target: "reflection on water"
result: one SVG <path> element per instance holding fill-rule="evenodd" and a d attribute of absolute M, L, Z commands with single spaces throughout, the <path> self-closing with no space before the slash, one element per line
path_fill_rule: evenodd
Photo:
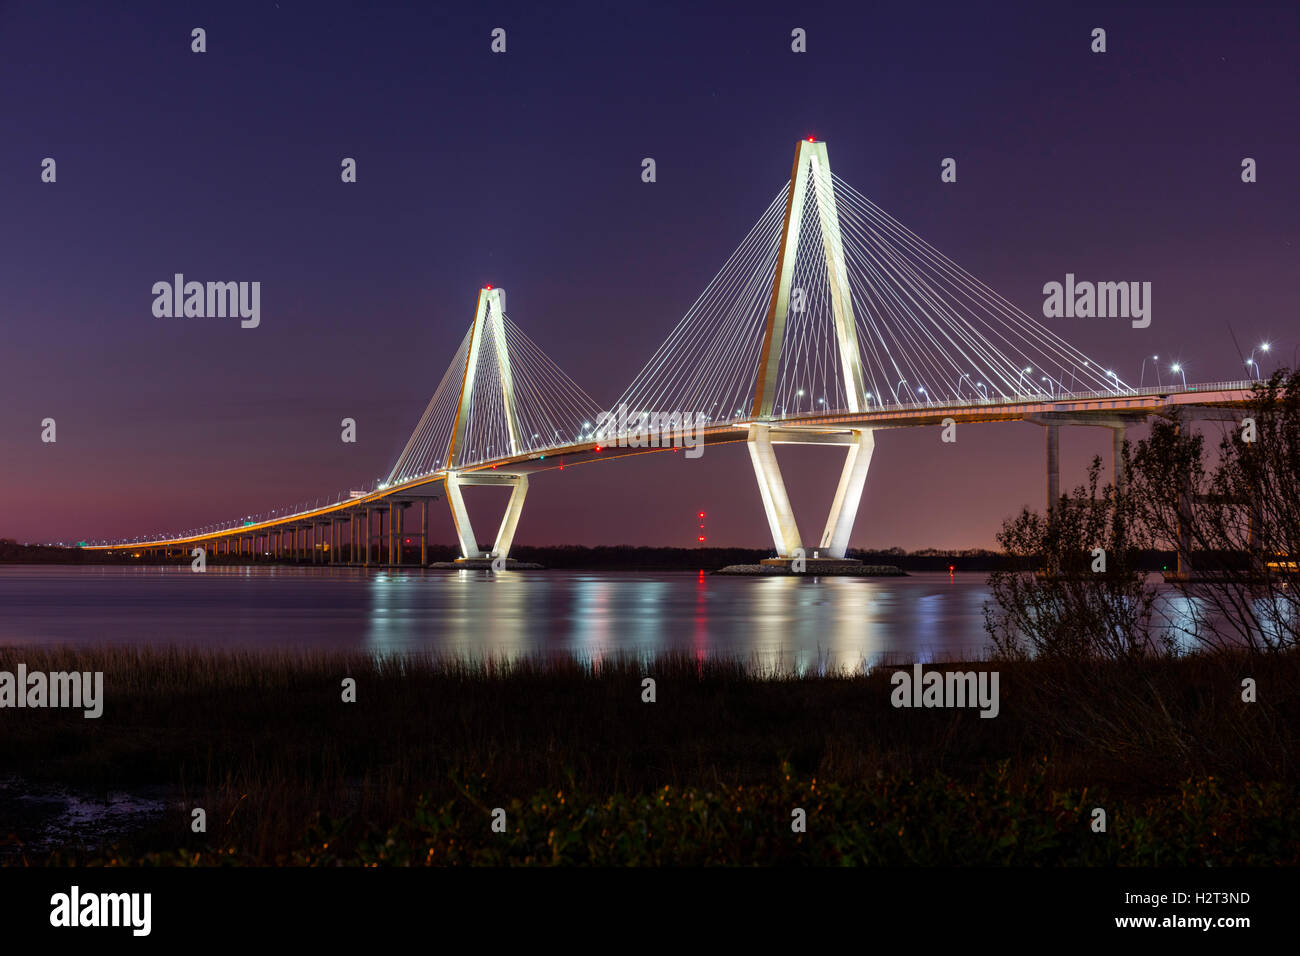
<path fill-rule="evenodd" d="M 984 575 L 920 574 L 902 578 L 735 578 L 700 573 L 490 572 L 367 571 L 356 569 L 211 569 L 201 575 L 184 568 L 0 567 L 0 641 L 11 643 L 118 643 L 226 647 L 304 647 L 398 652 L 423 651 L 470 657 L 570 653 L 598 662 L 612 653 L 642 655 L 668 651 L 784 662 L 801 668 L 814 663 L 854 666 L 889 656 L 920 659 L 980 654 L 986 645 L 981 609 L 987 597 Z"/>
<path fill-rule="evenodd" d="M 0 643 L 142 644 L 233 648 L 288 647 L 431 653 L 472 657 L 566 653 L 598 662 L 612 654 L 646 655 L 666 651 L 794 665 L 855 666 L 888 658 L 911 661 L 980 656 L 988 647 L 982 610 L 989 597 L 984 575 L 918 574 L 900 578 L 719 577 L 699 572 L 649 573 L 330 570 L 325 568 L 211 569 L 198 575 L 187 566 L 167 568 L 0 567 Z M 1183 646 L 1190 646 L 1192 633 L 1218 627 L 1213 600 L 1165 588 L 1153 623 L 1169 626 Z M 1264 628 L 1294 608 L 1260 607 Z"/>

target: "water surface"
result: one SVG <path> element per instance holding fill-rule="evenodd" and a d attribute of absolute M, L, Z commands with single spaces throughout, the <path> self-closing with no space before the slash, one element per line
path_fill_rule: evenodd
<path fill-rule="evenodd" d="M 472 657 L 567 653 L 593 658 L 622 653 L 640 655 L 669 651 L 768 661 L 780 659 L 801 667 L 814 660 L 852 666 L 890 658 L 922 659 L 980 654 L 987 645 L 981 610 L 989 595 L 984 574 L 919 574 L 898 578 L 725 578 L 698 572 L 581 572 L 393 571 L 307 568 L 212 568 L 197 574 L 187 566 L 149 568 L 0 566 L 0 642 L 30 644 L 197 646 L 227 648 L 306 648 L 384 652 L 425 652 Z"/>

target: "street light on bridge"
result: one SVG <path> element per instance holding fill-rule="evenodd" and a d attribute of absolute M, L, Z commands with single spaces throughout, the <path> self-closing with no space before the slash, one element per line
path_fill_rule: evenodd
<path fill-rule="evenodd" d="M 1150 357 L 1154 364 L 1154 368 L 1157 376 L 1157 387 L 1161 387 L 1159 375 L 1158 355 L 1154 355 Z M 1140 387 L 1144 387 L 1145 363 L 1147 360 L 1144 356 L 1140 378 Z"/>
<path fill-rule="evenodd" d="M 1265 342 L 1252 350 L 1250 357 L 1245 363 L 1248 368 L 1253 368 L 1254 377 L 1258 380 L 1261 373 L 1260 367 L 1255 360 L 1255 354 L 1257 350 L 1266 353 L 1270 350 L 1270 343 Z"/>

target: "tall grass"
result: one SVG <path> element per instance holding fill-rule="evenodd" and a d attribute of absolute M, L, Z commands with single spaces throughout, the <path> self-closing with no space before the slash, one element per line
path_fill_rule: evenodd
<path fill-rule="evenodd" d="M 1210 775 L 1225 781 L 1297 784 L 1300 673 L 1294 655 L 1253 662 L 1222 655 L 1078 666 L 1045 660 L 973 664 L 1001 671 L 1001 710 L 996 720 L 981 719 L 976 710 L 893 709 L 889 666 L 850 670 L 825 664 L 801 672 L 788 664 L 671 654 L 644 661 L 626 657 L 591 661 L 567 657 L 473 660 L 331 652 L 297 653 L 102 647 L 93 649 L 0 647 L 0 670 L 103 671 L 104 716 L 92 721 L 73 710 L 0 711 L 0 767 L 24 780 L 99 792 L 162 784 L 176 796 L 166 815 L 131 841 L 137 851 L 200 845 L 236 845 L 252 860 L 270 861 L 297 849 L 314 820 L 338 820 L 335 848 L 357 847 L 373 831 L 407 819 L 421 796 L 433 805 L 463 800 L 468 784 L 498 805 L 559 789 L 598 801 L 656 793 L 665 788 L 763 787 L 790 773 L 853 790 L 887 778 L 975 780 L 1005 760 L 1008 785 L 1027 785 L 1046 758 L 1046 788 L 1109 787 L 1119 798 L 1141 800 L 1173 792 L 1188 777 Z M 208 834 L 190 833 L 190 808 L 207 810 Z M 1243 704 L 1240 683 L 1246 675 L 1257 680 L 1259 703 Z M 342 702 L 343 678 L 356 680 L 357 703 Z M 655 678 L 657 701 L 642 702 L 642 679 Z"/>

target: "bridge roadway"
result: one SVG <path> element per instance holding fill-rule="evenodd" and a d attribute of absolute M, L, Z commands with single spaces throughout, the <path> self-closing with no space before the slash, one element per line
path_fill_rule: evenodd
<path fill-rule="evenodd" d="M 1026 398 L 881 406 L 861 412 L 835 411 L 794 415 L 769 421 L 773 443 L 839 443 L 854 431 L 961 424 L 1028 421 L 1047 428 L 1047 499 L 1049 507 L 1059 498 L 1059 472 L 1056 457 L 1058 427 L 1065 425 L 1109 427 L 1114 430 L 1116 452 L 1122 443 L 1125 428 L 1153 416 L 1172 418 L 1231 419 L 1251 400 L 1253 381 L 1233 381 L 1183 387 L 1031 396 Z M 419 537 L 422 564 L 428 564 L 428 502 L 443 496 L 436 490 L 448 477 L 443 470 L 314 509 L 243 525 L 166 538 L 86 546 L 94 550 L 171 554 L 203 546 L 213 555 L 258 555 L 317 563 L 340 563 L 345 543 L 353 566 L 396 566 L 402 564 L 402 537 Z M 591 440 L 468 464 L 458 474 L 503 480 L 608 460 L 682 449 L 683 434 L 660 439 L 662 447 L 630 447 Z M 748 441 L 752 429 L 750 420 L 741 418 L 706 424 L 697 437 L 706 446 Z M 421 507 L 420 530 L 405 528 L 404 511 L 418 503 Z"/>

